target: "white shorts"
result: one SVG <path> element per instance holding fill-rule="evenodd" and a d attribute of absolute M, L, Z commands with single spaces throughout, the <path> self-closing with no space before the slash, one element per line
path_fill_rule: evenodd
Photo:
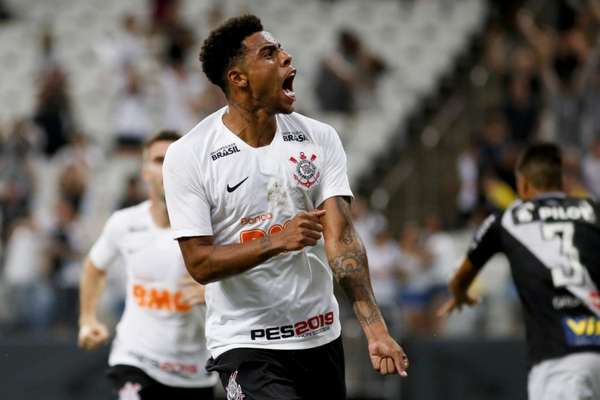
<path fill-rule="evenodd" d="M 600 353 L 586 352 L 569 355 L 555 359 L 547 360 L 535 365 L 529 373 L 528 382 L 528 390 L 529 400 L 595 400 L 600 399 Z"/>

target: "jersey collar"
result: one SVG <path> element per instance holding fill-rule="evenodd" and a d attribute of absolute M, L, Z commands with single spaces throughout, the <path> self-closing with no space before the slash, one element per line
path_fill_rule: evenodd
<path fill-rule="evenodd" d="M 567 196 L 566 193 L 559 191 L 553 191 L 549 192 L 545 192 L 533 197 L 532 200 L 544 199 L 549 198 L 564 198 Z"/>

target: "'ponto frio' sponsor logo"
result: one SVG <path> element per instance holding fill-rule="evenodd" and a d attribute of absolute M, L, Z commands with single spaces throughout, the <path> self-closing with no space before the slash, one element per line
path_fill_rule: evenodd
<path fill-rule="evenodd" d="M 260 223 L 261 222 L 271 220 L 273 217 L 272 213 L 264 213 L 266 214 L 262 214 L 248 217 L 242 217 L 240 220 L 240 224 L 243 225 Z"/>
<path fill-rule="evenodd" d="M 233 143 L 226 146 L 224 146 L 210 153 L 210 156 L 213 161 L 215 161 L 221 158 L 240 152 L 239 147 L 238 149 L 237 144 Z"/>

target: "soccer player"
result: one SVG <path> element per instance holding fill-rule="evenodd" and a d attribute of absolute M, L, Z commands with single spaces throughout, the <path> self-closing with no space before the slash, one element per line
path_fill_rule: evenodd
<path fill-rule="evenodd" d="M 81 297 L 79 346 L 87 350 L 95 349 L 108 339 L 107 327 L 96 319 L 96 309 L 105 281 L 105 270 L 118 260 L 122 260 L 127 274 L 127 290 L 125 311 L 118 325 L 110 356 L 108 375 L 121 399 L 135 400 L 162 399 L 213 399 L 213 388 L 218 379 L 217 375 L 206 371 L 205 365 L 209 355 L 205 347 L 204 328 L 204 288 L 192 279 L 187 272 L 178 246 L 169 233 L 169 220 L 165 204 L 162 180 L 162 165 L 168 146 L 180 137 L 176 132 L 163 131 L 148 140 L 143 149 L 143 178 L 148 187 L 149 201 L 115 212 L 108 221 L 86 260 L 80 286 Z"/>
<path fill-rule="evenodd" d="M 600 208 L 593 200 L 568 197 L 563 191 L 561 152 L 555 144 L 533 144 L 521 155 L 516 168 L 518 192 L 521 199 L 516 201 L 502 213 L 490 215 L 479 228 L 465 259 L 449 283 L 451 298 L 440 310 L 443 315 L 463 307 L 476 304 L 476 299 L 469 295 L 468 289 L 480 270 L 495 253 L 502 252 L 508 257 L 514 281 L 523 306 L 531 369 L 529 375 L 528 391 L 530 400 L 565 400 L 600 399 L 600 293 L 597 288 L 600 281 Z"/>
<path fill-rule="evenodd" d="M 402 349 L 390 335 L 373 296 L 364 247 L 352 224 L 349 203 L 352 195 L 346 173 L 346 157 L 337 133 L 328 125 L 293 112 L 295 99 L 293 84 L 296 73 L 290 56 L 254 15 L 231 18 L 212 32 L 203 44 L 200 59 L 208 79 L 222 89 L 228 99 L 228 105 L 209 116 L 168 149 L 163 169 L 167 204 L 174 237 L 178 239 L 188 271 L 199 282 L 206 285 L 207 322 L 206 329 L 208 347 L 212 357 L 209 361 L 209 370 L 218 371 L 230 399 L 345 399 L 344 364 L 338 306 L 333 293 L 333 275 L 348 295 L 368 341 L 368 349 L 373 367 L 383 374 L 406 374 L 408 361 Z"/>

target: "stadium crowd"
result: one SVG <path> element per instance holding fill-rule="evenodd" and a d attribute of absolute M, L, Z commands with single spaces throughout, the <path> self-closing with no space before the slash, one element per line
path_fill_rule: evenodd
<path fill-rule="evenodd" d="M 111 127 L 113 136 L 109 150 L 92 141 L 78 121 L 78 107 L 70 97 L 69 68 L 60 58 L 60 46 L 48 25 L 39 36 L 36 107 L 33 114 L 0 124 L 0 335 L 31 333 L 43 336 L 73 336 L 77 330 L 78 284 L 83 258 L 97 233 L 99 218 L 93 211 L 95 176 L 106 164 L 129 159 L 134 166 L 139 160 L 141 142 L 160 127 L 185 132 L 203 117 L 225 103 L 218 90 L 209 85 L 198 69 L 196 45 L 205 33 L 224 18 L 223 10 L 216 5 L 207 18 L 207 28 L 195 30 L 181 19 L 176 0 L 149 1 L 151 19 L 143 20 L 133 15 L 122 16 L 120 37 L 106 51 L 113 61 L 109 82 L 114 88 Z M 484 306 L 446 322 L 436 316 L 436 308 L 446 296 L 446 282 L 467 245 L 474 224 L 488 210 L 507 206 L 515 197 L 514 162 L 524 144 L 538 138 L 554 138 L 568 149 L 568 185 L 570 192 L 600 196 L 600 106 L 600 69 L 597 62 L 600 50 L 600 10 L 590 2 L 576 9 L 564 3 L 552 24 L 539 25 L 529 12 L 519 8 L 498 17 L 488 30 L 483 64 L 495 89 L 481 128 L 475 131 L 469 146 L 457 159 L 457 171 L 461 184 L 456 198 L 461 222 L 449 231 L 440 215 L 431 215 L 423 221 L 388 221 L 382 212 L 370 208 L 367 199 L 357 198 L 353 204 L 356 223 L 367 249 L 375 295 L 394 332 L 407 336 L 471 334 L 510 335 L 522 332 L 515 306 L 517 300 L 502 259 L 497 259 L 498 268 L 488 268 L 475 289 L 484 295 Z M 351 114 L 362 109 L 360 102 L 369 96 L 387 65 L 375 54 L 364 47 L 355 32 L 340 31 L 338 53 L 323 55 L 315 86 L 320 105 L 325 111 Z M 133 167 L 112 209 L 133 205 L 144 199 L 144 189 Z M 56 170 L 50 217 L 38 216 L 41 198 L 39 168 Z M 106 297 L 106 318 L 117 321 L 123 300 L 123 277 L 116 271 Z M 143 53 L 155 60 L 151 65 L 137 63 Z M 391 226 L 402 226 L 399 237 L 393 237 Z"/>

